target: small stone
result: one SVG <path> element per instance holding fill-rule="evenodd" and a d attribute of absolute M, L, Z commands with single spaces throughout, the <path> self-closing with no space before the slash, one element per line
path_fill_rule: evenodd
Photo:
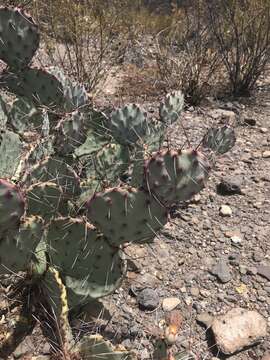
<path fill-rule="evenodd" d="M 231 240 L 233 244 L 237 244 L 236 245 L 241 243 L 242 242 L 242 238 L 239 236 L 235 235 L 231 237 Z"/>
<path fill-rule="evenodd" d="M 247 273 L 247 269 L 245 265 L 240 265 L 239 267 L 239 271 L 241 275 L 246 275 Z"/>
<path fill-rule="evenodd" d="M 195 297 L 198 297 L 200 293 L 200 289 L 196 287 L 191 287 L 190 290 L 190 294 Z"/>
<path fill-rule="evenodd" d="M 169 312 L 175 309 L 180 303 L 180 299 L 179 299 L 175 297 L 171 297 L 169 298 L 165 298 L 162 303 L 162 307 L 165 312 Z"/>
<path fill-rule="evenodd" d="M 263 127 L 261 129 L 260 127 L 260 132 L 265 134 L 266 133 L 268 132 L 268 129 Z"/>
<path fill-rule="evenodd" d="M 201 323 L 206 327 L 208 328 L 211 327 L 212 323 L 214 319 L 214 317 L 208 313 L 206 312 L 199 314 L 196 319 L 199 323 Z"/>
<path fill-rule="evenodd" d="M 254 251 L 252 258 L 253 256 L 253 260 L 256 262 L 258 262 L 262 261 L 263 257 L 264 257 L 262 253 L 257 251 L 255 253 Z"/>
<path fill-rule="evenodd" d="M 242 194 L 241 189 L 242 182 L 242 178 L 238 177 L 234 176 L 236 177 L 225 178 L 227 179 L 222 179 L 220 183 L 217 186 L 217 190 L 218 194 L 225 196 L 227 195 L 231 195 Z"/>
<path fill-rule="evenodd" d="M 215 319 L 212 324 L 212 330 L 218 347 L 224 354 L 229 355 L 242 350 L 244 348 L 255 344 L 262 340 L 267 334 L 267 322 L 263 316 L 256 311 L 251 311 L 240 308 L 234 308 L 226 314 Z"/>
<path fill-rule="evenodd" d="M 256 120 L 253 118 L 245 118 L 244 120 L 244 124 L 251 126 L 255 126 L 256 124 Z"/>
<path fill-rule="evenodd" d="M 231 276 L 230 269 L 225 260 L 223 259 L 222 259 L 212 268 L 211 273 L 217 277 L 222 283 L 226 283 L 230 281 L 231 280 Z"/>
<path fill-rule="evenodd" d="M 270 266 L 263 265 L 259 265 L 257 268 L 257 273 L 263 277 L 264 277 L 268 280 L 270 280 Z"/>
<path fill-rule="evenodd" d="M 222 205 L 219 210 L 219 214 L 224 217 L 230 217 L 232 215 L 232 211 L 230 207 L 227 205 Z"/>
<path fill-rule="evenodd" d="M 159 304 L 159 297 L 156 291 L 150 288 L 146 288 L 139 293 L 137 299 L 139 306 L 144 310 L 153 310 L 157 308 Z"/>
<path fill-rule="evenodd" d="M 262 155 L 263 158 L 270 158 L 270 150 L 266 150 L 268 151 L 264 151 Z"/>

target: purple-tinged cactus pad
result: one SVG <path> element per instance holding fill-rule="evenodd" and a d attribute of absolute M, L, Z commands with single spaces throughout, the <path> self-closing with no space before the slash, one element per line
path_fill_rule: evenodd
<path fill-rule="evenodd" d="M 177 151 L 165 149 L 154 154 L 150 159 L 145 162 L 144 169 L 144 188 L 151 194 L 157 197 L 161 202 L 167 206 L 170 206 L 177 202 L 189 200 L 194 195 L 199 192 L 204 188 L 210 169 L 210 167 L 204 155 L 192 149 Z"/>

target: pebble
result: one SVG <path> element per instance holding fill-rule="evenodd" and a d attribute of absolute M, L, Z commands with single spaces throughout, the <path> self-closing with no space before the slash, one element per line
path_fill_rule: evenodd
<path fill-rule="evenodd" d="M 165 312 L 168 312 L 174 310 L 180 303 L 180 299 L 175 297 L 169 297 L 171 298 L 167 298 L 163 299 L 162 303 L 162 307 Z"/>
<path fill-rule="evenodd" d="M 153 310 L 157 308 L 159 304 L 159 297 L 156 291 L 150 288 L 147 288 L 143 290 L 138 294 L 137 299 L 139 306 L 144 310 Z"/>
<path fill-rule="evenodd" d="M 224 217 L 230 217 L 232 214 L 232 209 L 227 205 L 222 205 L 219 210 L 219 214 Z"/>
<path fill-rule="evenodd" d="M 220 259 L 216 265 L 215 264 L 211 270 L 211 273 L 217 277 L 222 283 L 226 283 L 230 281 L 231 279 L 231 275 L 229 266 L 228 266 L 226 261 L 224 259 Z"/>
<path fill-rule="evenodd" d="M 199 323 L 201 323 L 207 327 L 207 328 L 211 327 L 212 323 L 214 319 L 214 317 L 208 313 L 206 312 L 199 314 L 196 319 Z"/>
<path fill-rule="evenodd" d="M 191 287 L 190 290 L 190 294 L 195 297 L 198 297 L 200 293 L 200 289 L 196 287 Z"/>
<path fill-rule="evenodd" d="M 234 308 L 222 316 L 217 317 L 212 324 L 212 330 L 218 347 L 225 355 L 230 355 L 256 343 L 267 335 L 267 322 L 263 316 L 256 311 L 251 311 L 240 308 Z"/>
<path fill-rule="evenodd" d="M 256 124 L 256 120 L 253 118 L 245 118 L 244 120 L 244 124 L 251 126 L 255 126 Z"/>
<path fill-rule="evenodd" d="M 260 127 L 260 132 L 263 133 L 267 133 L 268 131 L 268 129 L 263 127 L 261 129 Z"/>
<path fill-rule="evenodd" d="M 264 151 L 262 155 L 263 158 L 270 158 L 270 150 L 266 150 L 268 151 Z"/>
<path fill-rule="evenodd" d="M 231 237 L 231 242 L 236 245 L 240 244 L 242 242 L 242 238 L 239 236 L 235 235 Z"/>
<path fill-rule="evenodd" d="M 242 178 L 238 177 L 234 176 L 236 177 L 222 179 L 220 183 L 217 186 L 217 192 L 221 195 L 232 195 L 239 194 L 243 193 L 241 191 Z"/>

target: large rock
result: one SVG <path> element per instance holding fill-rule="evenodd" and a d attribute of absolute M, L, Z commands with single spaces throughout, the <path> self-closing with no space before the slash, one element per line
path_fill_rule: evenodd
<path fill-rule="evenodd" d="M 267 333 L 267 322 L 262 315 L 261 315 L 256 311 L 252 311 L 240 308 L 234 308 L 226 314 L 215 319 L 212 324 L 212 329 L 218 348 L 225 354 L 232 354 L 241 350 L 246 347 L 258 343 Z"/>

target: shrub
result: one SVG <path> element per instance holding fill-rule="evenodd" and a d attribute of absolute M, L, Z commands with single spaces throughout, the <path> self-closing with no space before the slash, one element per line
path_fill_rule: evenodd
<path fill-rule="evenodd" d="M 236 96 L 249 94 L 254 87 L 258 78 L 264 71 L 269 60 L 270 50 L 270 2 L 267 0 L 226 0 L 212 1 L 206 0 L 209 25 L 218 50 L 229 80 L 231 93 Z"/>
<path fill-rule="evenodd" d="M 204 97 L 209 94 L 213 86 L 213 81 L 217 72 L 220 61 L 218 53 L 214 47 L 212 47 L 212 43 L 208 25 L 205 21 L 205 6 L 204 1 L 199 0 L 192 6 L 175 7 L 173 13 L 174 22 L 170 29 L 169 34 L 167 29 L 165 33 L 160 32 L 157 43 L 156 59 L 159 70 L 159 75 L 166 89 L 171 88 L 181 88 L 186 95 L 186 99 L 190 104 L 195 105 L 199 104 Z"/>

